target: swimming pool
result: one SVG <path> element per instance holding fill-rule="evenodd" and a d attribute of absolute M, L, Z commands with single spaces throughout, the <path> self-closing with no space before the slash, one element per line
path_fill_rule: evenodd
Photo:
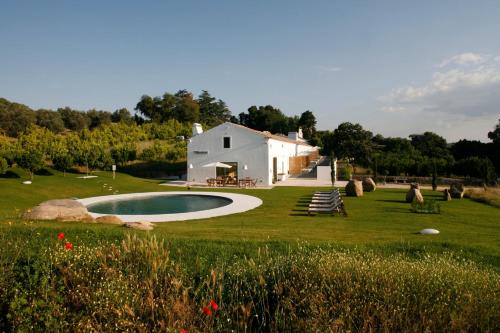
<path fill-rule="evenodd" d="M 170 194 L 145 197 L 113 200 L 101 202 L 89 205 L 87 209 L 93 213 L 120 215 L 142 215 L 165 214 L 182 213 L 200 211 L 222 207 L 231 204 L 232 200 L 224 197 L 204 195 L 182 194 L 171 195 Z"/>
<path fill-rule="evenodd" d="M 252 196 L 234 193 L 214 192 L 173 191 L 171 192 L 157 192 L 135 193 L 94 197 L 76 200 L 87 207 L 90 215 L 95 218 L 102 216 L 111 215 L 117 216 L 125 222 L 136 222 L 140 221 L 155 222 L 166 222 L 208 218 L 213 217 L 238 213 L 254 209 L 262 204 L 262 200 Z"/>

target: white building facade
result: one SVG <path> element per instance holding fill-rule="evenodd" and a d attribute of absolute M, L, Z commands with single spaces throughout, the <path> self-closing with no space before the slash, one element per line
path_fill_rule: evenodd
<path fill-rule="evenodd" d="M 258 131 L 236 124 L 226 122 L 203 133 L 200 124 L 193 124 L 193 136 L 188 144 L 187 159 L 187 182 L 204 183 L 210 178 L 215 178 L 223 173 L 237 179 L 248 178 L 257 180 L 257 186 L 271 186 L 274 182 L 285 179 L 290 175 L 290 157 L 304 156 L 317 152 L 318 148 L 310 145 L 302 138 L 301 131 L 290 133 L 288 137 L 275 135 L 265 132 Z M 206 166 L 218 162 L 233 166 L 231 169 L 226 169 Z"/>

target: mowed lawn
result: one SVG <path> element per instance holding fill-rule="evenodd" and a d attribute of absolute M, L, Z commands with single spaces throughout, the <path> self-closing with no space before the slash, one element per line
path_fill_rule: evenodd
<path fill-rule="evenodd" d="M 447 202 L 441 201 L 441 192 L 423 191 L 424 197 L 440 201 L 441 214 L 415 214 L 410 211 L 410 205 L 404 202 L 405 190 L 393 189 L 379 189 L 360 198 L 343 197 L 349 217 L 323 215 L 311 217 L 307 215 L 307 201 L 317 188 L 279 187 L 270 190 L 258 189 L 224 189 L 210 190 L 242 193 L 257 196 L 263 200 L 263 205 L 249 212 L 209 219 L 180 222 L 159 223 L 154 231 L 148 232 L 177 244 L 193 245 L 186 240 L 196 242 L 195 249 L 201 246 L 209 251 L 221 244 L 238 248 L 262 246 L 262 242 L 278 247 L 304 242 L 330 246 L 367 248 L 390 252 L 453 251 L 491 265 L 497 269 L 500 265 L 500 209 L 466 199 Z M 21 178 L 0 178 L 0 231 L 8 238 L 14 235 L 29 235 L 41 239 L 53 236 L 53 232 L 63 230 L 80 238 L 92 241 L 99 239 L 121 239 L 123 235 L 132 231 L 119 226 L 38 221 L 28 222 L 20 220 L 19 215 L 25 210 L 45 200 L 56 198 L 84 197 L 111 194 L 116 191 L 120 193 L 156 191 L 177 191 L 186 189 L 159 185 L 160 181 L 141 179 L 118 173 L 115 181 L 109 172 L 97 172 L 98 178 L 90 179 L 80 179 L 74 174 L 67 174 L 65 178 L 60 172 L 52 171 L 52 175 L 37 175 L 32 185 L 22 185 L 26 175 L 16 169 Z M 416 233 L 423 228 L 434 228 L 440 230 L 442 234 L 431 236 L 423 236 Z M 107 190 L 109 185 L 113 187 L 112 191 Z"/>

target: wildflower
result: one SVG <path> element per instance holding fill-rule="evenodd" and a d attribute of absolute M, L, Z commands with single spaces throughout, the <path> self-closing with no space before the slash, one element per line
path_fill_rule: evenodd
<path fill-rule="evenodd" d="M 64 248 L 68 250 L 72 250 L 73 248 L 73 244 L 71 242 L 67 242 L 64 244 Z"/>
<path fill-rule="evenodd" d="M 210 303 L 210 305 L 214 311 L 217 311 L 219 307 L 217 303 L 213 300 L 211 300 Z"/>
<path fill-rule="evenodd" d="M 205 316 L 211 316 L 212 314 L 212 310 L 211 312 L 210 308 L 206 307 L 203 307 L 203 314 L 207 315 Z"/>
<path fill-rule="evenodd" d="M 57 237 L 59 240 L 63 240 L 65 238 L 65 234 L 63 232 L 59 232 L 61 233 L 58 233 Z"/>
<path fill-rule="evenodd" d="M 188 333 L 188 331 L 184 329 L 183 329 L 178 332 L 180 333 Z"/>

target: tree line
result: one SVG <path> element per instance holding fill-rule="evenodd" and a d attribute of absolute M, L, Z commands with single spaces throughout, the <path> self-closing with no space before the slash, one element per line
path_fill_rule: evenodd
<path fill-rule="evenodd" d="M 225 102 L 210 95 L 208 91 L 204 91 L 197 97 L 185 90 L 180 90 L 176 93 L 167 93 L 154 97 L 143 95 L 135 106 L 135 115 L 124 108 L 112 112 L 92 109 L 84 112 L 65 107 L 55 110 L 33 110 L 26 106 L 0 98 L 0 130 L 5 136 L 16 138 L 17 151 L 33 149 L 24 147 L 33 146 L 28 139 L 34 133 L 66 142 L 48 145 L 67 146 L 58 150 L 75 152 L 71 160 L 74 164 L 83 164 L 93 168 L 105 167 L 112 163 L 122 164 L 140 158 L 145 160 L 166 159 L 182 156 L 178 143 L 174 153 L 166 146 L 175 146 L 175 136 L 189 137 L 191 124 L 199 121 L 206 129 L 229 121 L 262 131 L 285 135 L 301 127 L 305 138 L 312 144 L 322 147 L 322 155 L 334 155 L 347 161 L 355 167 L 360 166 L 371 169 L 375 175 L 398 175 L 419 176 L 456 175 L 482 178 L 491 183 L 500 172 L 500 122 L 488 135 L 492 142 L 486 143 L 464 139 L 450 145 L 443 137 L 431 132 L 412 135 L 408 138 L 394 138 L 375 135 L 358 124 L 342 123 L 334 131 L 316 131 L 316 117 L 309 109 L 298 116 L 287 116 L 280 109 L 270 105 L 249 107 L 247 111 L 234 116 L 228 108 Z M 19 165 L 26 165 L 27 156 L 12 157 L 14 153 L 6 153 L 9 149 L 0 150 L 0 171 L 19 160 Z M 49 156 L 53 164 L 60 169 L 65 159 L 51 150 L 42 154 L 46 160 Z M 88 153 L 83 153 L 70 144 L 77 142 L 76 137 L 92 147 Z M 139 141 L 158 140 L 154 145 L 139 153 L 135 147 Z M 170 140 L 173 145 L 162 146 L 159 140 Z M 3 139 L 3 146 L 8 146 L 11 141 Z M 36 157 L 40 154 L 30 152 Z"/>
<path fill-rule="evenodd" d="M 451 177 L 451 175 L 480 178 L 486 183 L 494 183 L 500 172 L 500 120 L 494 129 L 487 134 L 492 142 L 484 143 L 479 141 L 462 139 L 450 145 L 443 137 L 431 132 L 410 135 L 409 138 L 400 138 L 384 137 L 379 134 L 375 135 L 358 124 L 342 123 L 334 131 L 321 131 L 317 133 L 317 140 L 322 149 L 323 155 L 334 155 L 338 158 L 346 160 L 352 165 L 366 167 L 373 171 L 374 176 L 398 175 L 417 176 L 432 176 L 434 183 L 438 175 Z"/>

